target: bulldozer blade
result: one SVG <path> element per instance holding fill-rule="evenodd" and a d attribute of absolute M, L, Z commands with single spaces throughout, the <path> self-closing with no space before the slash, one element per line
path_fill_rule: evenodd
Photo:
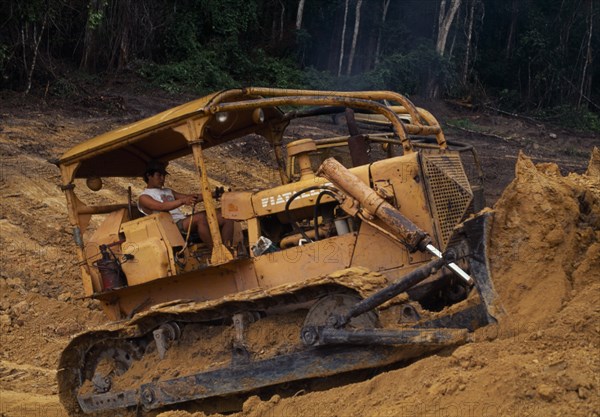
<path fill-rule="evenodd" d="M 492 324 L 497 323 L 499 318 L 504 314 L 504 309 L 499 301 L 499 297 L 494 287 L 491 277 L 488 253 L 488 245 L 493 215 L 493 212 L 484 212 L 464 222 L 462 228 L 466 235 L 470 254 L 468 260 L 469 261 L 470 273 L 474 280 L 476 287 L 485 309 L 485 313 L 488 324 Z"/>

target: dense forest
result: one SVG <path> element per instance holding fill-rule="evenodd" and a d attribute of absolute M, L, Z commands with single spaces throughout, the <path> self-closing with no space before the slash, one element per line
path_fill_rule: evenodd
<path fill-rule="evenodd" d="M 67 96 L 76 90 L 78 80 L 107 77 L 131 71 L 170 91 L 190 91 L 198 94 L 229 87 L 248 85 L 338 89 L 388 89 L 411 95 L 463 99 L 475 103 L 491 103 L 499 109 L 544 117 L 576 121 L 583 128 L 599 129 L 600 95 L 600 3 L 592 0 L 0 0 L 0 88 L 31 94 L 35 92 Z"/>

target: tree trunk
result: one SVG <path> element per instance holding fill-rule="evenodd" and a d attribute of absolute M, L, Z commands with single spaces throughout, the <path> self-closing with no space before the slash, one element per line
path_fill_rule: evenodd
<path fill-rule="evenodd" d="M 470 55 L 472 44 L 472 40 L 473 26 L 475 6 L 478 0 L 471 0 L 470 8 L 467 14 L 466 34 L 465 57 L 463 65 L 462 81 L 463 85 L 466 85 L 469 71 L 470 61 Z"/>
<path fill-rule="evenodd" d="M 347 71 L 347 75 L 351 75 L 352 67 L 355 54 L 358 37 L 360 25 L 361 11 L 362 4 L 363 0 L 357 0 L 355 14 L 355 22 L 353 35 L 350 53 L 348 62 Z"/>
<path fill-rule="evenodd" d="M 276 39 L 278 39 L 277 31 L 278 23 L 276 17 L 275 19 L 276 14 L 276 10 L 273 10 L 273 18 L 271 24 L 271 40 L 272 44 L 275 44 L 276 43 Z"/>
<path fill-rule="evenodd" d="M 283 40 L 284 32 L 284 27 L 285 9 L 285 5 L 282 0 L 281 2 L 280 0 L 281 8 L 280 20 L 279 31 L 280 29 L 279 36 L 279 41 L 281 41 Z"/>
<path fill-rule="evenodd" d="M 441 0 L 438 18 L 438 27 L 436 45 L 436 51 L 442 58 L 445 53 L 447 39 L 452 23 L 461 4 L 461 0 L 450 0 L 448 11 L 446 7 L 447 3 L 446 0 Z M 426 95 L 431 98 L 438 98 L 440 89 L 439 81 L 436 73 L 431 73 L 426 88 Z"/>
<path fill-rule="evenodd" d="M 111 38 L 110 42 L 112 51 L 107 67 L 113 69 L 120 70 L 127 65 L 129 60 L 131 40 L 130 37 L 130 30 L 133 25 L 131 0 L 120 0 L 119 2 L 115 2 L 110 12 L 107 16 L 107 22 L 113 23 L 110 26 Z"/>
<path fill-rule="evenodd" d="M 512 47 L 514 43 L 515 36 L 518 17 L 519 7 L 519 0 L 512 0 L 511 13 L 511 18 L 505 51 L 505 58 L 509 59 L 512 53 Z"/>
<path fill-rule="evenodd" d="M 347 23 L 348 8 L 349 4 L 349 0 L 345 0 L 345 5 L 343 22 L 341 38 L 340 53 L 339 57 L 338 70 L 337 76 L 339 77 L 341 74 L 344 56 L 345 36 L 346 29 Z"/>
<path fill-rule="evenodd" d="M 581 81 L 579 94 L 578 107 L 581 107 L 582 101 L 585 96 L 589 96 L 589 92 L 586 90 L 591 89 L 591 71 L 588 76 L 588 67 L 591 66 L 593 59 L 592 51 L 592 47 L 593 13 L 593 4 L 592 0 L 587 0 L 589 7 L 588 23 L 586 55 L 582 71 Z"/>
<path fill-rule="evenodd" d="M 436 45 L 436 50 L 440 56 L 444 56 L 447 39 L 450 29 L 457 11 L 461 4 L 461 0 L 452 0 L 448 11 L 446 13 L 446 0 L 442 0 L 441 4 L 439 17 L 438 24 L 438 35 Z"/>
<path fill-rule="evenodd" d="M 96 55 L 97 41 L 97 32 L 103 21 L 106 19 L 103 1 L 99 0 L 89 0 L 88 7 L 88 15 L 85 30 L 82 58 L 80 66 L 82 69 L 89 70 L 95 70 L 97 63 Z"/>
<path fill-rule="evenodd" d="M 36 36 L 36 24 L 34 24 L 33 29 L 33 36 L 32 40 L 33 46 L 33 53 L 31 65 L 29 69 L 26 90 L 25 88 L 24 95 L 27 95 L 31 89 L 33 73 L 36 65 L 40 42 L 41 42 L 46 25 L 48 16 L 48 11 L 46 11 L 40 31 L 38 36 Z M 24 35 L 23 36 L 23 42 L 25 42 Z M 26 58 L 24 54 L 24 59 L 26 63 Z M 24 50 L 25 53 L 25 47 Z"/>
<path fill-rule="evenodd" d="M 305 0 L 299 0 L 297 12 L 296 25 L 296 30 L 300 30 L 302 25 L 303 14 L 304 10 Z"/>
<path fill-rule="evenodd" d="M 379 63 L 383 30 L 385 24 L 390 2 L 392 0 L 383 0 L 383 6 L 381 23 L 381 27 L 379 28 L 376 47 L 375 56 L 375 66 Z"/>

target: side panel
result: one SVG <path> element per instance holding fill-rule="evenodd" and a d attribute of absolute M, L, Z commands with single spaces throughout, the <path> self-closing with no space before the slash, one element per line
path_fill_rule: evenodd
<path fill-rule="evenodd" d="M 404 156 L 380 161 L 370 165 L 371 180 L 374 188 L 382 195 L 390 196 L 386 200 L 399 209 L 401 213 L 436 240 L 436 232 L 425 192 L 424 178 L 421 171 L 417 153 L 413 153 Z M 432 259 L 430 254 L 419 252 L 409 253 L 405 246 L 388 237 L 367 223 L 362 223 L 360 229 L 352 261 L 352 266 L 362 266 L 383 273 L 391 279 L 396 279 L 404 275 L 421 263 Z M 385 225 L 377 220 L 373 222 L 385 229 Z"/>
<path fill-rule="evenodd" d="M 396 241 L 386 236 L 368 224 L 362 223 L 360 227 L 355 249 L 350 266 L 361 266 L 377 272 L 382 272 L 389 269 L 407 266 L 409 262 L 408 252 L 405 247 Z"/>
<path fill-rule="evenodd" d="M 229 263 L 228 268 L 216 267 L 188 273 L 173 277 L 166 277 L 98 295 L 99 299 L 105 303 L 105 312 L 113 320 L 129 316 L 134 312 L 144 310 L 154 305 L 174 301 L 196 300 L 201 301 L 219 298 L 225 295 L 235 293 L 243 289 L 238 286 L 238 282 L 243 282 L 247 287 L 256 286 L 256 280 L 252 277 L 251 263 L 248 259 L 235 266 Z M 232 272 L 237 268 L 239 273 Z"/>
<path fill-rule="evenodd" d="M 416 225 L 427 233 L 435 240 L 436 236 L 432 218 L 424 188 L 425 187 L 424 178 L 420 168 L 418 153 L 413 153 L 405 156 L 380 161 L 371 165 L 370 170 L 373 186 L 377 189 L 384 188 L 388 194 L 393 195 L 394 201 L 388 201 L 400 210 L 399 211 Z"/>
<path fill-rule="evenodd" d="M 264 288 L 269 288 L 331 273 L 349 266 L 356 239 L 356 234 L 349 233 L 343 236 L 326 239 L 301 246 L 292 247 L 288 249 L 270 253 L 254 258 L 254 262 L 259 285 Z"/>
<path fill-rule="evenodd" d="M 158 213 L 125 223 L 121 226 L 121 232 L 125 234 L 126 242 L 122 245 L 124 253 L 131 255 L 134 258 L 122 264 L 122 269 L 126 276 L 128 285 L 132 286 L 176 273 L 173 258 L 172 260 L 173 247 L 184 245 L 184 241 L 175 224 L 173 224 L 171 216 L 167 213 Z"/>

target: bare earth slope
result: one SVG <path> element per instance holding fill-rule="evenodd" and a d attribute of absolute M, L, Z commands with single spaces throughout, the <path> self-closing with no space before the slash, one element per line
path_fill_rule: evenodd
<path fill-rule="evenodd" d="M 584 175 L 588 155 L 598 138 L 561 133 L 562 142 L 548 141 L 547 136 L 528 136 L 507 142 L 484 136 L 466 136 L 449 131 L 448 138 L 475 144 L 480 150 L 485 170 L 492 172 L 486 178 L 489 204 L 505 189 L 495 206 L 496 218 L 493 231 L 492 260 L 494 278 L 508 315 L 498 329 L 481 329 L 474 343 L 418 361 L 404 368 L 383 373 L 368 381 L 320 392 L 300 393 L 294 398 L 248 399 L 241 416 L 344 416 L 365 415 L 470 416 L 557 415 L 600 416 L 599 382 L 600 304 L 600 154 Z M 65 416 L 56 396 L 55 370 L 59 354 L 71 336 L 105 321 L 93 301 L 83 299 L 62 192 L 58 189 L 58 170 L 48 161 L 82 140 L 183 101 L 170 98 L 144 97 L 126 98 L 110 93 L 70 105 L 63 103 L 26 102 L 14 95 L 0 98 L 0 417 Z M 273 168 L 267 161 L 269 150 L 258 148 L 251 142 L 240 142 L 212 153 L 211 169 L 215 183 L 250 189 L 264 187 L 275 179 Z M 134 178 L 128 183 L 109 180 L 98 198 L 124 203 L 128 184 L 139 192 L 143 183 Z M 291 133 L 295 137 L 310 137 L 324 131 L 332 136 L 341 132 L 326 119 L 317 126 L 295 125 Z M 171 167 L 174 174 L 192 178 L 190 168 L 184 163 Z M 535 164 L 517 152 L 524 147 L 536 162 L 560 160 L 560 169 L 554 164 Z M 508 119 L 494 118 L 493 127 L 502 126 L 507 137 Z M 564 143 L 577 147 L 577 152 L 565 152 Z M 164 416 L 184 416 L 185 412 L 168 412 Z M 506 187 L 512 177 L 516 160 L 516 180 Z M 450 112 L 437 117 L 457 117 Z"/>

